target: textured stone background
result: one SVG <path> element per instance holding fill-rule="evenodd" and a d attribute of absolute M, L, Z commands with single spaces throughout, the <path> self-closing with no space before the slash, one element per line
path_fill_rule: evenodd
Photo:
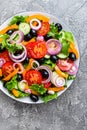
<path fill-rule="evenodd" d="M 14 101 L 5 95 L 0 91 L 0 130 L 87 130 L 87 0 L 0 0 L 0 24 L 4 22 L 6 19 L 15 14 L 22 11 L 40 11 L 49 13 L 56 16 L 67 24 L 76 37 L 79 46 L 81 57 L 80 66 L 79 71 L 77 75 L 77 79 L 75 81 L 68 90 L 57 99 L 57 100 L 49 102 L 48 104 L 34 105 L 30 105 L 18 103 L 19 102 Z"/>

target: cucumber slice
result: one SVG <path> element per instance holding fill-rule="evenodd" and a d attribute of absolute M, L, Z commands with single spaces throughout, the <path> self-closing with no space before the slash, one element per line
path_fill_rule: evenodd
<path fill-rule="evenodd" d="M 67 58 L 69 56 L 62 53 L 60 53 L 56 56 L 58 56 L 58 58 L 63 59 Z"/>
<path fill-rule="evenodd" d="M 25 35 L 29 33 L 30 31 L 30 27 L 28 23 L 20 23 L 19 26 L 19 30 L 21 30 L 24 34 Z"/>

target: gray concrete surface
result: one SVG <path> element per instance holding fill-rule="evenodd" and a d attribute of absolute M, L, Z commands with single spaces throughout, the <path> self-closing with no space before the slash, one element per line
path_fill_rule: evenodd
<path fill-rule="evenodd" d="M 77 79 L 73 83 L 69 89 L 55 101 L 52 101 L 47 104 L 31 105 L 26 104 L 22 104 L 11 99 L 5 95 L 0 91 L 0 130 L 87 130 L 87 0 L 0 0 L 0 24 L 8 18 L 13 15 L 19 12 L 24 11 L 40 11 L 49 13 L 56 16 L 58 18 L 66 23 L 74 34 L 77 40 L 79 46 L 81 57 L 80 66 L 79 71 L 77 75 Z"/>

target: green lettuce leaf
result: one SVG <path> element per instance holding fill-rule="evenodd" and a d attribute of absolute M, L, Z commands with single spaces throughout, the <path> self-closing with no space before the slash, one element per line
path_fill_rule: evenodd
<path fill-rule="evenodd" d="M 9 25 L 11 25 L 22 22 L 26 22 L 26 18 L 29 16 L 14 16 L 11 21 Z"/>
<path fill-rule="evenodd" d="M 62 40 L 62 48 L 61 53 L 62 53 L 68 56 L 69 53 L 68 50 L 70 46 L 70 43 L 68 41 L 64 40 Z"/>
<path fill-rule="evenodd" d="M 9 35 L 5 34 L 4 35 L 0 35 L 0 36 L 2 39 L 2 49 L 5 48 L 9 51 L 9 52 L 14 53 L 18 50 L 22 50 L 24 48 L 20 45 L 15 44 L 17 43 L 11 44 L 9 43 L 8 40 L 10 37 Z"/>
<path fill-rule="evenodd" d="M 53 99 L 57 99 L 58 95 L 56 92 L 55 94 L 51 94 L 44 97 L 41 97 L 42 100 L 46 103 L 51 100 Z"/>
<path fill-rule="evenodd" d="M 15 79 L 17 79 L 17 75 L 15 75 L 11 80 L 6 83 L 6 87 L 10 92 L 13 88 L 18 89 L 18 81 Z"/>
<path fill-rule="evenodd" d="M 53 22 L 51 25 L 50 23 L 50 32 L 49 30 L 48 35 L 53 37 L 54 38 L 58 39 L 59 35 L 58 33 L 58 29 Z"/>
<path fill-rule="evenodd" d="M 46 93 L 47 89 L 43 87 L 45 86 L 42 84 L 40 85 L 36 84 L 32 84 L 30 88 L 35 91 L 37 92 L 41 95 L 44 95 L 42 94 Z"/>

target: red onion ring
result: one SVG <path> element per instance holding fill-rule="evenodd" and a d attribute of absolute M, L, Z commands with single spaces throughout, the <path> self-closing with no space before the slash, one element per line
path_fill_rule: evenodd
<path fill-rule="evenodd" d="M 20 63 L 14 63 L 13 66 L 14 69 L 18 68 L 16 66 L 16 65 L 19 66 L 19 70 L 18 73 L 21 74 L 23 73 L 24 69 L 23 65 Z"/>
<path fill-rule="evenodd" d="M 0 69 L 6 61 L 4 58 L 0 58 Z"/>
<path fill-rule="evenodd" d="M 74 64 L 69 71 L 66 72 L 71 75 L 76 75 L 76 74 L 78 70 L 78 68 L 76 64 Z"/>
<path fill-rule="evenodd" d="M 12 34 L 10 37 L 10 42 L 13 43 L 21 43 L 23 41 L 24 37 L 24 35 L 22 31 L 16 31 L 13 33 Z M 19 35 L 19 39 L 16 41 L 12 39 L 18 34 Z"/>
<path fill-rule="evenodd" d="M 38 19 L 34 18 L 36 19 L 32 19 L 30 22 L 30 27 L 35 30 L 39 30 L 41 27 L 41 23 Z M 33 22 L 37 22 L 38 24 L 38 26 L 34 26 L 33 23 Z"/>
<path fill-rule="evenodd" d="M 61 42 L 55 39 L 51 39 L 46 42 L 47 46 L 47 54 L 53 55 L 57 54 L 61 51 L 62 47 L 62 44 L 60 43 Z M 51 44 L 52 44 L 52 45 L 51 46 Z"/>
<path fill-rule="evenodd" d="M 40 66 L 38 61 L 34 60 L 31 65 L 32 67 L 32 69 L 36 69 Z M 35 63 L 37 64 L 37 68 L 33 67 L 34 62 Z"/>
<path fill-rule="evenodd" d="M 21 54 L 18 56 L 16 56 L 12 53 L 10 53 L 14 59 L 18 59 L 22 58 L 26 51 L 26 49 L 24 45 L 20 44 L 23 48 L 24 49 L 22 53 L 23 54 Z"/>
<path fill-rule="evenodd" d="M 44 83 L 42 84 L 47 83 L 51 80 L 52 72 L 48 66 L 45 66 L 43 65 L 39 67 L 38 66 L 37 70 L 44 69 L 49 73 L 49 77 L 45 80 L 41 82 Z"/>
<path fill-rule="evenodd" d="M 27 55 L 27 52 L 25 52 L 22 58 L 18 59 L 15 59 L 11 56 L 13 55 L 9 55 L 12 61 L 16 62 L 16 63 L 24 61 Z"/>
<path fill-rule="evenodd" d="M 56 87 L 61 87 L 65 85 L 65 79 L 61 77 L 56 77 L 55 81 Z"/>

